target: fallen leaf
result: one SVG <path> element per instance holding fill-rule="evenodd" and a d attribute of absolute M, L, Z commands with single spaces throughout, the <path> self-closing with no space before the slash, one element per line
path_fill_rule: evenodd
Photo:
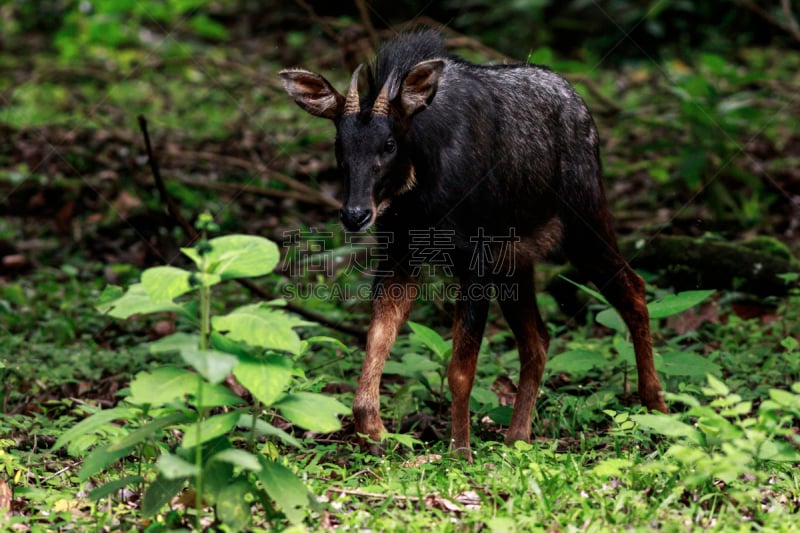
<path fill-rule="evenodd" d="M 10 508 L 12 496 L 11 490 L 8 483 L 4 478 L 0 478 L 0 511 L 4 510 L 8 511 Z"/>
<path fill-rule="evenodd" d="M 438 461 L 442 459 L 442 454 L 427 454 L 429 455 L 424 455 L 412 460 L 405 461 L 401 466 L 404 468 L 417 468 L 421 465 Z"/>
<path fill-rule="evenodd" d="M 481 499 L 478 494 L 474 491 L 470 490 L 456 495 L 454 499 L 458 502 L 462 504 L 468 509 L 474 510 L 480 508 Z"/>
<path fill-rule="evenodd" d="M 494 382 L 491 388 L 498 397 L 499 406 L 510 406 L 514 405 L 517 389 L 516 387 L 509 377 L 505 375 L 500 375 Z"/>
<path fill-rule="evenodd" d="M 706 302 L 701 305 L 698 311 L 694 309 L 690 309 L 678 315 L 668 318 L 666 323 L 668 327 L 672 328 L 677 334 L 682 335 L 689 332 L 697 330 L 704 323 L 720 323 L 718 303 L 714 302 Z"/>
<path fill-rule="evenodd" d="M 424 497 L 424 502 L 427 507 L 431 507 L 449 512 L 459 513 L 463 510 L 457 505 L 451 501 L 436 494 L 431 494 Z"/>
<path fill-rule="evenodd" d="M 81 503 L 77 500 L 60 499 L 55 501 L 53 507 L 53 511 L 57 513 L 74 510 L 78 508 Z"/>

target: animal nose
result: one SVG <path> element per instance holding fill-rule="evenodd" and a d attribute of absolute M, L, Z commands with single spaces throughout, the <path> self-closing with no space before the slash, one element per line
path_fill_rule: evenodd
<path fill-rule="evenodd" d="M 372 209 L 354 208 L 344 208 L 340 210 L 340 218 L 346 229 L 353 231 L 360 231 L 367 228 L 372 218 Z"/>

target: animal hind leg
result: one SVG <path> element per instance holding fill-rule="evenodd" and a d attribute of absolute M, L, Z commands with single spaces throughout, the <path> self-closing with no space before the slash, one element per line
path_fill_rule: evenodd
<path fill-rule="evenodd" d="M 648 409 L 663 412 L 667 411 L 660 382 L 654 365 L 649 316 L 646 304 L 644 282 L 621 256 L 611 224 L 611 217 L 605 205 L 593 212 L 583 211 L 568 224 L 565 236 L 565 249 L 570 260 L 585 276 L 593 282 L 613 307 L 617 310 L 629 329 L 633 344 L 637 365 L 639 394 L 642 402 Z"/>

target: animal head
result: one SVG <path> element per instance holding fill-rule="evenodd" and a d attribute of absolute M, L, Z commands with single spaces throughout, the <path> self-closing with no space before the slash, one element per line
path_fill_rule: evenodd
<path fill-rule="evenodd" d="M 389 77 L 373 100 L 371 109 L 362 109 L 362 102 L 369 102 L 372 98 L 360 99 L 358 92 L 358 78 L 363 65 L 354 70 L 346 96 L 341 95 L 323 76 L 301 69 L 288 69 L 280 72 L 283 86 L 297 104 L 312 115 L 332 120 L 336 127 L 336 156 L 338 165 L 345 178 L 345 197 L 339 217 L 347 230 L 362 231 L 370 227 L 380 213 L 388 207 L 393 197 L 408 191 L 415 186 L 415 174 L 411 162 L 407 134 L 412 118 L 430 104 L 436 92 L 445 63 L 441 58 L 419 62 L 406 73 Z"/>

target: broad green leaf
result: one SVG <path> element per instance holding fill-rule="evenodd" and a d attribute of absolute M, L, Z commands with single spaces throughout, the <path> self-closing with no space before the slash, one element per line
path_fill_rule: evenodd
<path fill-rule="evenodd" d="M 671 402 L 679 402 L 684 404 L 690 407 L 699 407 L 700 403 L 698 399 L 691 395 L 687 393 L 675 393 L 665 392 L 665 399 Z"/>
<path fill-rule="evenodd" d="M 657 433 L 669 437 L 684 437 L 694 442 L 699 444 L 701 440 L 699 431 L 694 427 L 679 420 L 675 416 L 659 414 L 642 414 L 638 415 L 631 415 L 631 419 L 642 426 L 648 428 Z"/>
<path fill-rule="evenodd" d="M 442 338 L 436 331 L 421 324 L 409 321 L 408 324 L 413 332 L 410 336 L 411 340 L 421 343 L 442 359 L 450 349 L 449 343 Z"/>
<path fill-rule="evenodd" d="M 245 400 L 237 395 L 228 388 L 222 384 L 214 385 L 204 384 L 202 395 L 203 407 L 228 407 L 241 405 Z M 196 398 L 193 394 L 189 400 L 190 405 L 197 407 Z"/>
<path fill-rule="evenodd" d="M 780 343 L 782 347 L 784 347 L 787 351 L 792 352 L 797 350 L 800 344 L 796 338 L 792 336 L 788 336 L 782 339 Z"/>
<path fill-rule="evenodd" d="M 412 449 L 423 445 L 422 441 L 408 434 L 401 434 L 384 432 L 380 435 L 381 442 L 392 442 L 409 449 Z"/>
<path fill-rule="evenodd" d="M 165 505 L 183 488 L 186 478 L 167 479 L 163 474 L 159 474 L 153 482 L 149 485 L 145 491 L 142 503 L 142 514 L 146 517 L 150 517 L 157 513 Z"/>
<path fill-rule="evenodd" d="M 153 354 L 160 354 L 172 352 L 179 352 L 183 349 L 192 347 L 197 348 L 199 344 L 200 335 L 177 332 L 161 338 L 147 345 L 149 352 Z"/>
<path fill-rule="evenodd" d="M 346 353 L 350 353 L 350 348 L 339 340 L 332 337 L 324 336 L 313 336 L 302 341 L 302 353 L 306 353 L 310 347 L 316 344 L 330 344 Z"/>
<path fill-rule="evenodd" d="M 151 421 L 141 426 L 121 440 L 111 443 L 108 447 L 108 452 L 114 452 L 118 450 L 131 447 L 144 441 L 163 429 L 173 425 L 182 424 L 192 421 L 192 417 L 183 412 L 173 412 Z"/>
<path fill-rule="evenodd" d="M 695 353 L 689 352 L 670 352 L 662 355 L 660 360 L 661 364 L 657 366 L 657 369 L 664 374 L 670 376 L 681 376 L 704 377 L 708 374 L 720 375 L 721 371 L 720 367 L 706 358 Z"/>
<path fill-rule="evenodd" d="M 512 444 L 513 448 L 519 451 L 525 452 L 529 452 L 533 449 L 533 445 L 529 443 L 524 441 L 519 440 L 515 442 Z"/>
<path fill-rule="evenodd" d="M 156 465 L 161 475 L 170 480 L 179 479 L 184 479 L 198 474 L 200 470 L 195 464 L 189 462 L 175 454 L 169 453 L 164 453 L 157 460 Z"/>
<path fill-rule="evenodd" d="M 262 276 L 268 274 L 277 266 L 280 256 L 278 248 L 276 244 L 262 237 L 236 234 L 214 238 L 209 241 L 210 250 L 205 256 L 208 266 L 206 272 L 218 275 L 223 279 L 253 277 Z M 194 261 L 201 268 L 203 260 L 194 248 L 185 248 L 181 250 Z"/>
<path fill-rule="evenodd" d="M 192 366 L 195 370 L 211 384 L 219 384 L 229 375 L 238 362 L 238 358 L 232 355 L 222 352 L 214 350 L 201 350 L 195 346 L 181 349 L 181 355 L 185 362 Z"/>
<path fill-rule="evenodd" d="M 247 500 L 246 495 L 252 491 L 252 486 L 243 477 L 223 488 L 217 496 L 217 500 L 216 509 L 218 518 L 233 531 L 242 531 L 246 530 L 250 520 L 251 514 L 251 504 Z"/>
<path fill-rule="evenodd" d="M 188 23 L 190 28 L 201 37 L 220 40 L 228 39 L 229 32 L 226 26 L 209 17 L 207 14 L 201 12 L 193 16 Z"/>
<path fill-rule="evenodd" d="M 204 483 L 204 498 L 211 504 L 216 504 L 218 500 L 218 496 L 227 486 L 233 482 L 234 476 L 234 470 L 233 465 L 227 462 L 215 461 L 206 461 L 203 469 Z"/>
<path fill-rule="evenodd" d="M 257 418 L 254 426 L 252 414 L 243 414 L 240 418 L 237 426 L 249 431 L 253 427 L 257 436 L 276 437 L 285 443 L 298 448 L 303 448 L 303 444 L 290 434 L 274 426 L 263 420 Z"/>
<path fill-rule="evenodd" d="M 740 425 L 733 423 L 724 417 L 717 413 L 710 410 L 702 416 L 698 417 L 696 424 L 697 428 L 705 435 L 709 443 L 715 444 L 733 440 L 741 437 L 744 431 Z"/>
<path fill-rule="evenodd" d="M 202 421 L 198 424 L 194 424 L 188 427 L 185 432 L 181 444 L 183 448 L 191 448 L 198 445 L 223 435 L 232 429 L 238 421 L 241 414 L 237 411 L 226 413 L 213 416 Z"/>
<path fill-rule="evenodd" d="M 510 425 L 513 409 L 512 407 L 508 406 L 499 406 L 490 410 L 486 415 L 495 423 L 504 426 L 508 426 Z"/>
<path fill-rule="evenodd" d="M 779 389 L 769 389 L 769 395 L 772 400 L 783 407 L 796 410 L 800 410 L 800 395 L 791 393 L 791 392 Z"/>
<path fill-rule="evenodd" d="M 706 291 L 687 291 L 679 293 L 675 295 L 669 295 L 658 301 L 649 303 L 647 306 L 651 319 L 659 319 L 678 314 L 702 302 L 714 293 L 713 289 Z M 624 335 L 627 333 L 627 327 L 621 317 L 616 310 L 612 308 L 608 308 L 598 313 L 595 319 L 597 323 L 614 330 Z"/>
<path fill-rule="evenodd" d="M 292 362 L 289 358 L 275 354 L 270 354 L 260 360 L 252 357 L 241 357 L 237 366 L 233 369 L 233 373 L 237 380 L 256 398 L 266 406 L 271 406 L 284 392 L 291 381 L 292 375 Z"/>
<path fill-rule="evenodd" d="M 173 266 L 158 266 L 149 268 L 142 273 L 141 279 L 141 283 L 150 299 L 155 302 L 170 301 L 194 289 L 189 280 L 190 276 L 190 272 Z"/>
<path fill-rule="evenodd" d="M 134 449 L 133 445 L 127 448 L 116 449 L 112 451 L 109 450 L 110 446 L 98 446 L 89 454 L 85 458 L 77 477 L 81 481 L 85 481 L 110 465 L 123 458 L 131 454 Z"/>
<path fill-rule="evenodd" d="M 708 387 L 702 388 L 703 393 L 709 396 L 726 396 L 730 393 L 730 389 L 721 381 L 712 375 L 710 373 L 707 377 Z"/>
<path fill-rule="evenodd" d="M 112 481 L 94 489 L 89 494 L 89 499 L 92 501 L 96 501 L 102 498 L 116 494 L 120 490 L 130 485 L 142 483 L 146 480 L 144 477 L 137 475 L 133 475 Z"/>
<path fill-rule="evenodd" d="M 185 370 L 173 367 L 161 367 L 149 372 L 144 371 L 138 373 L 130 385 L 131 392 L 128 401 L 136 405 L 145 405 L 160 406 L 177 399 L 183 400 L 184 396 L 196 393 L 200 379 L 198 375 Z"/>
<path fill-rule="evenodd" d="M 707 299 L 716 291 L 712 290 L 697 290 L 695 291 L 686 291 L 673 295 L 669 295 L 658 301 L 652 302 L 647 305 L 651 319 L 656 319 L 663 318 L 684 312 Z"/>
<path fill-rule="evenodd" d="M 620 335 L 614 337 L 612 343 L 613 347 L 617 354 L 613 359 L 615 364 L 620 361 L 624 361 L 631 365 L 636 365 L 635 352 L 633 344 Z M 658 368 L 660 355 L 654 352 L 654 359 Z"/>
<path fill-rule="evenodd" d="M 128 421 L 136 419 L 141 413 L 140 409 L 119 406 L 114 408 L 99 411 L 82 420 L 61 434 L 50 451 L 56 451 L 77 437 L 94 432 L 111 422 L 115 420 L 124 420 Z"/>
<path fill-rule="evenodd" d="M 512 532 L 519 531 L 518 523 L 518 519 L 504 516 L 500 516 L 494 515 L 483 520 L 487 531 L 491 533 L 508 532 Z"/>
<path fill-rule="evenodd" d="M 594 368 L 604 367 L 609 363 L 601 353 L 585 350 L 571 350 L 555 356 L 552 360 L 548 362 L 548 368 L 553 372 L 561 372 L 569 374 L 582 374 Z"/>
<path fill-rule="evenodd" d="M 622 318 L 616 310 L 612 308 L 608 308 L 601 311 L 595 317 L 596 322 L 623 335 L 627 333 L 627 327 Z"/>
<path fill-rule="evenodd" d="M 260 458 L 262 469 L 257 475 L 267 493 L 277 504 L 279 508 L 293 524 L 301 524 L 310 505 L 311 496 L 303 484 L 291 470 L 262 456 Z"/>
<path fill-rule="evenodd" d="M 665 454 L 666 457 L 673 457 L 681 463 L 685 465 L 693 465 L 709 457 L 705 451 L 696 447 L 691 447 L 680 444 L 674 444 L 669 448 Z"/>
<path fill-rule="evenodd" d="M 495 407 L 499 405 L 497 394 L 489 388 L 477 385 L 472 388 L 470 395 L 470 401 L 475 402 L 482 412 L 491 407 Z"/>
<path fill-rule="evenodd" d="M 229 314 L 212 318 L 212 324 L 215 331 L 226 332 L 231 339 L 244 342 L 250 345 L 273 350 L 285 351 L 295 355 L 300 353 L 302 346 L 298 335 L 292 328 L 309 325 L 309 323 L 286 313 L 260 304 L 253 304 L 238 308 Z"/>
<path fill-rule="evenodd" d="M 620 458 L 611 458 L 599 461 L 592 470 L 593 474 L 599 477 L 605 478 L 622 476 L 623 472 L 629 470 L 632 466 L 632 460 Z"/>
<path fill-rule="evenodd" d="M 580 289 L 580 290 L 593 297 L 599 301 L 607 305 L 611 305 L 610 304 L 603 295 L 596 291 L 582 284 L 576 282 L 562 275 L 559 275 L 560 278 L 566 281 Z"/>
<path fill-rule="evenodd" d="M 98 299 L 95 305 L 98 310 L 100 307 L 119 299 L 124 295 L 125 291 L 123 288 L 115 285 L 106 285 L 103 290 Z"/>
<path fill-rule="evenodd" d="M 404 354 L 401 362 L 393 361 L 387 361 L 384 369 L 384 373 L 398 375 L 406 377 L 417 378 L 424 372 L 435 372 L 442 369 L 442 364 L 432 361 L 429 357 L 413 353 Z"/>
<path fill-rule="evenodd" d="M 210 337 L 210 343 L 212 348 L 227 353 L 238 356 L 249 356 L 253 354 L 254 350 L 244 343 L 232 339 L 216 331 L 212 331 Z M 259 354 L 262 350 L 258 350 Z"/>
<path fill-rule="evenodd" d="M 209 461 L 220 461 L 229 463 L 254 472 L 259 472 L 261 469 L 261 465 L 257 456 L 247 451 L 234 448 L 230 448 L 221 451 L 208 458 Z"/>
<path fill-rule="evenodd" d="M 155 313 L 158 312 L 172 312 L 191 317 L 191 313 L 188 312 L 186 307 L 170 301 L 153 301 L 149 296 L 140 282 L 130 286 L 126 292 L 119 298 L 96 306 L 101 313 L 105 313 L 114 318 L 126 319 L 134 315 Z"/>
<path fill-rule="evenodd" d="M 275 404 L 289 421 L 306 429 L 317 432 L 326 433 L 338 430 L 341 426 L 338 414 L 349 414 L 351 410 L 338 401 L 325 395 L 306 392 L 296 392 L 288 395 Z"/>
<path fill-rule="evenodd" d="M 789 442 L 764 441 L 759 447 L 757 457 L 761 460 L 765 460 L 796 463 L 800 461 L 800 452 L 794 449 Z"/>

